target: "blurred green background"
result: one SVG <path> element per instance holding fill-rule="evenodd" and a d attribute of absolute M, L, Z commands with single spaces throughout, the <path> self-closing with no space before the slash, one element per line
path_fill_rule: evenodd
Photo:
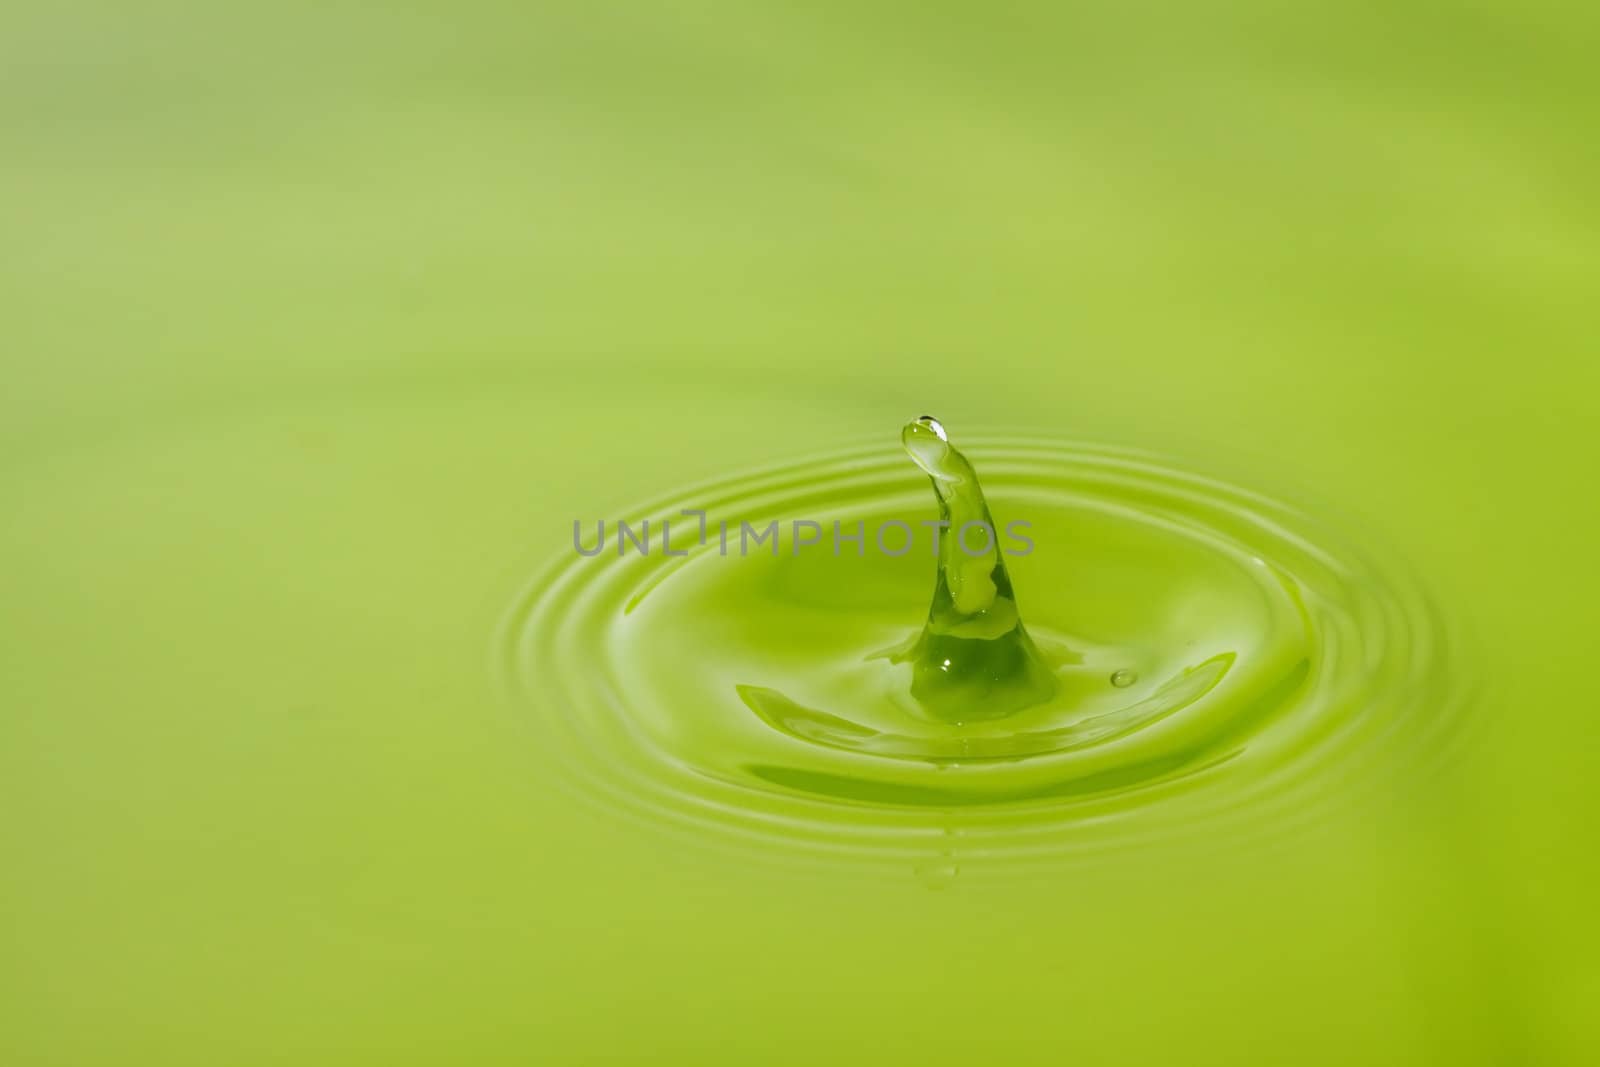
<path fill-rule="evenodd" d="M 23 1065 L 594 1063 L 1592 1064 L 1600 1056 L 1594 697 L 1595 523 L 1600 7 L 1554 2 L 882 3 L 175 3 L 8 5 L 0 22 L 0 359 L 0 1063 Z M 1447 769 L 1389 797 L 1389 819 L 1345 818 L 1261 848 L 1136 852 L 1051 880 L 945 889 L 843 869 L 781 874 L 592 816 L 536 773 L 485 665 L 495 625 L 529 572 L 567 546 L 571 527 L 668 487 L 897 428 L 924 409 L 947 421 L 1151 447 L 1354 522 L 1413 561 L 1470 647 L 1476 698 Z"/>

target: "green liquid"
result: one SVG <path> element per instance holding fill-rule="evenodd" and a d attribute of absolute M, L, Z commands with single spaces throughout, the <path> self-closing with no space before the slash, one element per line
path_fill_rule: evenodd
<path fill-rule="evenodd" d="M 958 832 L 994 871 L 1066 861 L 1084 825 L 1117 836 L 1214 833 L 1239 816 L 1239 798 L 1259 792 L 1250 821 L 1277 807 L 1318 804 L 1319 765 L 1361 758 L 1366 745 L 1424 744 L 1409 709 L 1447 694 L 1427 607 L 1398 575 L 1384 574 L 1331 533 L 1269 500 L 1134 454 L 1042 441 L 973 438 L 991 493 L 1031 523 L 1038 550 L 1009 559 L 1054 596 L 1034 607 L 1024 629 L 1004 553 L 958 532 L 996 520 L 973 466 L 926 418 L 906 427 L 903 444 L 932 484 L 948 534 L 939 541 L 932 603 L 922 630 L 906 634 L 906 612 L 927 594 L 927 557 L 779 544 L 775 552 L 724 553 L 713 539 L 678 558 L 613 552 L 556 561 L 511 614 L 502 655 L 511 686 L 536 719 L 540 742 L 578 789 L 673 833 L 689 831 L 702 846 L 756 832 L 779 854 L 819 853 L 830 862 L 919 864 L 924 832 Z M 626 509 L 630 516 L 671 516 L 690 508 L 782 526 L 802 517 L 829 526 L 908 524 L 927 512 L 927 489 L 906 478 L 904 460 L 880 444 L 754 471 Z"/>
<path fill-rule="evenodd" d="M 998 529 L 971 464 L 949 443 L 942 425 L 925 415 L 907 425 L 902 434 L 906 450 L 929 477 L 938 500 L 940 519 L 946 535 L 939 540 L 936 584 L 926 624 L 915 643 L 902 655 L 914 663 L 912 693 L 934 714 L 951 722 L 998 718 L 1050 699 L 1056 691 L 1055 677 L 1026 633 L 1001 551 Z M 976 551 L 970 550 L 967 535 L 973 530 Z"/>
<path fill-rule="evenodd" d="M 1585 3 L 748 3 L 124 3 L 8 4 L 0 36 L 0 1057 L 2 1067 L 880 1067 L 1168 1067 L 1586 1067 L 1600 1062 L 1596 711 L 1596 275 L 1600 275 L 1599 6 Z M 998 524 L 1029 520 L 1034 552 L 1002 559 L 1053 695 L 996 718 L 954 720 L 914 695 L 914 663 L 873 655 L 915 641 L 929 619 L 936 499 L 894 434 L 921 410 L 946 418 Z M 576 560 L 571 522 L 681 518 L 683 506 L 729 519 L 910 522 L 912 552 Z"/>

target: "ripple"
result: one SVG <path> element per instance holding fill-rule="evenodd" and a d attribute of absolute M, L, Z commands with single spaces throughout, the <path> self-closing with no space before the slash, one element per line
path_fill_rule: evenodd
<path fill-rule="evenodd" d="M 1378 564 L 1327 527 L 1276 501 L 1135 452 L 1048 440 L 978 437 L 967 442 L 999 521 L 1028 520 L 1035 551 L 1008 559 L 1024 618 L 1062 683 L 1056 701 L 1003 719 L 956 724 L 928 719 L 908 697 L 908 669 L 882 654 L 918 631 L 933 573 L 931 543 L 901 557 L 820 546 L 723 555 L 714 524 L 803 519 L 849 526 L 931 518 L 926 484 L 891 444 L 848 450 L 683 488 L 621 517 L 683 523 L 683 509 L 704 509 L 714 533 L 685 556 L 564 554 L 520 594 L 499 635 L 498 664 L 517 707 L 530 713 L 538 745 L 582 795 L 645 823 L 780 856 L 828 854 L 904 862 L 920 873 L 1044 861 L 1176 834 L 1247 834 L 1295 826 L 1397 771 L 1412 773 L 1442 752 L 1460 699 L 1438 615 L 1403 570 Z"/>

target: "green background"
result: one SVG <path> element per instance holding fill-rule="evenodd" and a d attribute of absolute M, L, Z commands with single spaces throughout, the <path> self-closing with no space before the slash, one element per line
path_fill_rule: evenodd
<path fill-rule="evenodd" d="M 702 3 L 195 3 L 7 5 L 0 37 L 0 1063 L 34 1065 L 589 1063 L 1586 1064 L 1599 1055 L 1600 942 L 1594 917 L 1596 298 L 1600 261 L 1595 7 L 1573 3 Z M 567 547 L 571 525 L 693 480 L 882 433 L 926 409 L 947 422 L 1152 447 L 1358 524 L 1413 562 L 1467 642 L 1475 696 L 1444 772 L 1393 790 L 1385 818 L 1335 818 L 1257 847 L 1134 850 L 1051 878 L 927 890 L 914 879 L 840 869 L 774 870 L 589 813 L 539 774 L 486 666 L 495 627 L 529 572 Z"/>

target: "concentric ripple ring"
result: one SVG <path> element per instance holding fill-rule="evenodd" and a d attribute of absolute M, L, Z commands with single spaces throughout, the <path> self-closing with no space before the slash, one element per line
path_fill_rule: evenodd
<path fill-rule="evenodd" d="M 896 679 L 872 653 L 918 625 L 931 561 L 828 549 L 722 554 L 716 523 L 742 523 L 917 521 L 929 513 L 926 489 L 893 446 L 866 445 L 683 488 L 632 509 L 629 518 L 672 522 L 675 555 L 566 552 L 522 590 L 499 632 L 495 666 L 542 756 L 582 796 L 648 826 L 775 856 L 834 856 L 917 865 L 958 850 L 963 866 L 1040 863 L 1174 835 L 1243 836 L 1287 830 L 1442 757 L 1456 728 L 1463 690 L 1446 624 L 1404 569 L 1378 563 L 1325 525 L 1269 498 L 1132 451 L 1044 439 L 964 437 L 998 515 L 1030 519 L 1036 555 L 1010 563 L 1029 628 L 1069 650 L 1063 670 L 1099 703 L 1023 734 L 1024 725 L 991 724 L 981 733 L 897 721 Z M 684 511 L 705 511 L 713 531 L 703 544 L 681 540 L 696 524 Z"/>

